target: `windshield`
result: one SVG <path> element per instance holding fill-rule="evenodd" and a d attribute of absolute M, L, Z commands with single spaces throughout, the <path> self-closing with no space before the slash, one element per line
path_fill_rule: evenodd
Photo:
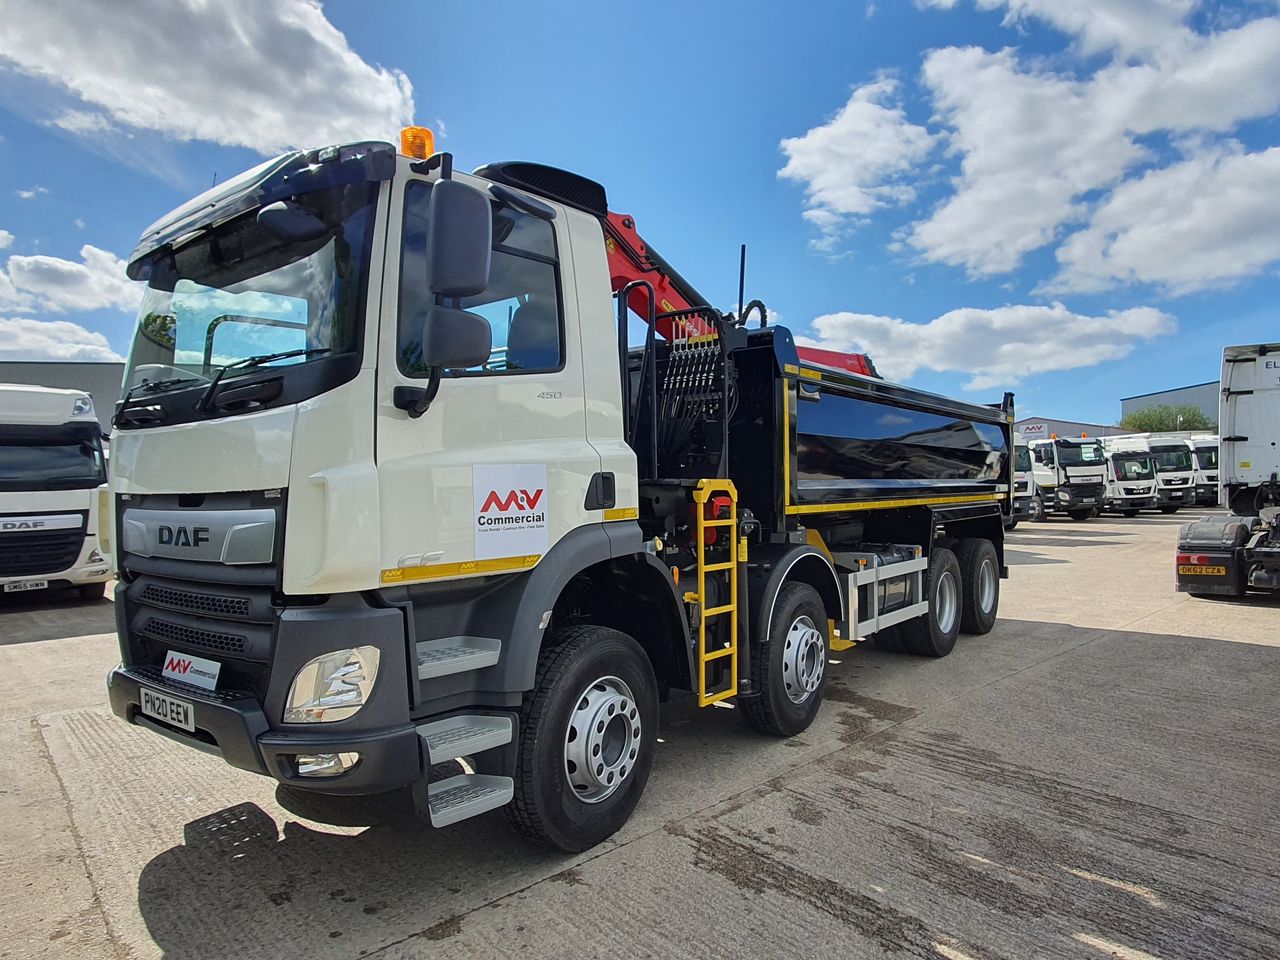
<path fill-rule="evenodd" d="M 1126 481 L 1147 480 L 1154 478 L 1154 469 L 1150 458 L 1146 455 L 1126 454 L 1115 454 L 1113 458 L 1113 469 L 1117 480 Z"/>
<path fill-rule="evenodd" d="M 1103 459 L 1103 451 L 1100 443 L 1085 443 L 1079 444 L 1061 442 L 1057 443 L 1059 464 L 1063 466 L 1076 466 L 1088 464 L 1100 463 Z"/>
<path fill-rule="evenodd" d="M 1032 471 L 1032 463 L 1029 447 L 1020 446 L 1015 448 L 1015 471 L 1020 472 Z"/>
<path fill-rule="evenodd" d="M 64 443 L 18 442 L 7 441 L 0 444 L 0 490 L 36 490 L 94 488 L 106 481 L 101 443 L 90 440 L 78 440 Z"/>
<path fill-rule="evenodd" d="M 1159 472 L 1175 472 L 1188 471 L 1192 469 L 1191 452 L 1188 447 L 1165 447 L 1152 449 L 1152 457 Z"/>
<path fill-rule="evenodd" d="M 256 209 L 203 232 L 193 240 L 154 257 L 124 380 L 125 391 L 149 382 L 175 380 L 158 391 L 200 385 L 227 365 L 265 354 L 300 351 L 279 363 L 288 366 L 320 362 L 321 358 L 358 350 L 364 290 L 377 184 L 361 183 L 303 194 L 292 200 L 306 226 L 291 238 L 279 235 L 298 222 L 272 232 L 258 222 Z M 225 371 L 225 379 L 257 372 L 258 368 L 247 366 Z"/>
<path fill-rule="evenodd" d="M 1206 470 L 1218 469 L 1218 462 L 1219 448 L 1216 446 L 1199 446 L 1195 448 L 1196 458 L 1201 469 Z"/>

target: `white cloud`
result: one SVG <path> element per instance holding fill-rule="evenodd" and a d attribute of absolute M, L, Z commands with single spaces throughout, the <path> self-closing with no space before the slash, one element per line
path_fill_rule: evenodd
<path fill-rule="evenodd" d="M 28 189 L 19 189 L 15 190 L 15 195 L 24 200 L 34 199 L 38 196 L 48 194 L 48 188 L 38 185 Z"/>
<path fill-rule="evenodd" d="M 15 236 L 10 232 L 6 230 L 0 229 L 0 250 L 6 249 L 11 246 Z"/>
<path fill-rule="evenodd" d="M 391 138 L 413 115 L 412 85 L 403 72 L 367 63 L 351 49 L 345 36 L 329 22 L 317 0 L 225 0 L 216 4 L 194 0 L 136 0 L 123 4 L 104 4 L 96 0 L 8 0 L 5 11 L 6 29 L 0 33 L 0 57 L 21 72 L 47 81 L 81 100 L 83 107 L 65 113 L 52 122 L 73 132 L 98 131 L 105 125 L 156 131 L 180 140 L 203 140 L 273 154 L 292 147 L 368 138 Z"/>
<path fill-rule="evenodd" d="M 100 112 L 84 110 L 69 110 L 49 121 L 50 125 L 56 126 L 68 132 L 80 135 L 113 131 L 115 128 L 110 119 Z"/>
<path fill-rule="evenodd" d="M 1056 252 L 1062 270 L 1046 288 L 1053 291 L 1094 291 L 1125 283 L 1157 284 L 1176 294 L 1218 283 L 1227 283 L 1257 274 L 1280 257 L 1280 147 L 1249 154 L 1238 148 L 1231 150 L 1206 150 L 1184 161 L 1124 183 L 1101 203 L 1087 227 L 1069 237 Z"/>
<path fill-rule="evenodd" d="M 847 102 L 832 119 L 799 137 L 783 139 L 779 145 L 788 158 L 778 176 L 804 184 L 807 200 L 806 219 L 820 230 L 823 239 L 816 245 L 829 252 L 848 227 L 851 219 L 864 217 L 880 207 L 907 202 L 915 197 L 914 189 L 903 177 L 933 149 L 935 139 L 924 127 L 910 123 L 897 100 L 897 81 L 883 77 L 855 89 Z"/>
<path fill-rule="evenodd" d="M 1024 18 L 1036 17 L 1045 20 L 1063 32 L 1077 37 L 1083 51 L 1089 53 L 1114 49 L 1126 53 L 1146 52 L 1176 42 L 1185 34 L 1185 23 L 1197 4 L 1195 0 L 1065 0 L 977 0 L 978 7 L 989 9 L 1007 8 L 1006 23 L 1013 24 Z"/>
<path fill-rule="evenodd" d="M 108 361 L 119 362 L 124 360 L 110 345 L 104 336 L 69 321 L 45 321 L 27 317 L 11 318 L 0 317 L 0 359 L 30 361 L 43 360 L 84 361 Z"/>
<path fill-rule="evenodd" d="M 44 255 L 24 256 L 14 255 L 9 258 L 6 271 L 0 271 L 0 309 L 28 312 L 37 309 L 54 312 L 83 311 L 102 309 L 136 310 L 141 297 L 143 285 L 126 279 L 124 261 L 108 251 L 86 244 L 80 249 L 80 262 Z"/>
<path fill-rule="evenodd" d="M 1010 305 L 994 309 L 965 308 L 953 310 L 927 323 L 912 323 L 892 317 L 844 312 L 818 317 L 811 326 L 818 337 L 796 337 L 798 344 L 848 352 L 869 353 L 879 370 L 889 379 L 907 379 L 922 369 L 944 372 L 961 372 L 971 376 L 964 389 L 981 390 L 1013 386 L 1030 375 L 1085 367 L 1128 356 L 1139 343 L 1175 333 L 1178 325 L 1172 316 L 1150 307 L 1108 312 L 1104 317 L 1077 314 L 1058 302 L 1050 305 Z"/>

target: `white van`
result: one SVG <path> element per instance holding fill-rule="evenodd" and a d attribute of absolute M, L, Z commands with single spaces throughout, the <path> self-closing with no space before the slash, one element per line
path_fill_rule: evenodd
<path fill-rule="evenodd" d="M 25 385 L 0 384 L 0 592 L 11 594 L 74 586 L 84 600 L 101 599 L 112 574 L 107 557 L 109 552 L 98 543 L 99 490 L 107 481 L 101 429 L 89 394 L 74 390 L 61 390 Z"/>

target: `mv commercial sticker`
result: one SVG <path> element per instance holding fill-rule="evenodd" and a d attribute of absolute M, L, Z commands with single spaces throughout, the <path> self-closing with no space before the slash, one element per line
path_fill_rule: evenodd
<path fill-rule="evenodd" d="M 473 467 L 473 489 L 475 520 L 474 535 L 476 560 L 545 554 L 548 542 L 546 482 L 546 464 L 515 464 L 511 465 L 477 465 Z"/>

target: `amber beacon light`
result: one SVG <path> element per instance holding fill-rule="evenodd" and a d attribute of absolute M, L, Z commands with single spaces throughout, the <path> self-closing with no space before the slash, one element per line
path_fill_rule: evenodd
<path fill-rule="evenodd" d="M 434 153 L 434 137 L 432 131 L 426 127 L 416 126 L 407 126 L 401 129 L 401 153 L 415 159 L 425 159 Z"/>

